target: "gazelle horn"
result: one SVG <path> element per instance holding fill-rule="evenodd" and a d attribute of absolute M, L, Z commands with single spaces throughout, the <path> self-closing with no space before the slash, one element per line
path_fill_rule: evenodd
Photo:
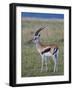
<path fill-rule="evenodd" d="M 46 27 L 42 27 L 40 28 L 35 32 L 35 36 L 37 36 L 39 32 L 45 28 Z"/>

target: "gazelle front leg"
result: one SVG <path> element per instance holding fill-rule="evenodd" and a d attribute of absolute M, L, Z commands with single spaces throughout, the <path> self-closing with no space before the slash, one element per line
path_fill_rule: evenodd
<path fill-rule="evenodd" d="M 43 70 L 44 60 L 44 56 L 42 54 L 41 58 L 42 56 L 42 60 L 41 63 L 42 61 L 41 68 L 41 73 Z"/>
<path fill-rule="evenodd" d="M 48 64 L 47 60 L 48 62 L 48 56 L 45 56 L 45 61 L 46 69 L 46 73 L 48 69 L 47 63 Z"/>

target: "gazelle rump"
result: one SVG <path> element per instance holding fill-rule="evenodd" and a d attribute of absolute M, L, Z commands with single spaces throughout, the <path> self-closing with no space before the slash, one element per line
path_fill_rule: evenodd
<path fill-rule="evenodd" d="M 57 69 L 58 59 L 58 55 L 59 49 L 57 45 L 55 44 L 46 45 L 42 45 L 40 42 L 40 36 L 39 32 L 45 28 L 41 28 L 37 30 L 33 38 L 33 42 L 35 43 L 37 51 L 38 51 L 41 56 L 42 60 L 41 71 L 43 71 L 44 61 L 45 61 L 46 68 L 46 72 L 48 69 L 47 64 L 47 60 L 49 60 L 50 55 L 53 59 L 54 63 L 54 72 L 57 71 L 58 67 Z"/>

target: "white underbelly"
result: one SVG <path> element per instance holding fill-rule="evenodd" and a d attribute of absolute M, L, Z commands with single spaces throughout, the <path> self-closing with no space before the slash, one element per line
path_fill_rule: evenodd
<path fill-rule="evenodd" d="M 51 56 L 53 55 L 49 52 L 43 54 L 46 56 Z"/>

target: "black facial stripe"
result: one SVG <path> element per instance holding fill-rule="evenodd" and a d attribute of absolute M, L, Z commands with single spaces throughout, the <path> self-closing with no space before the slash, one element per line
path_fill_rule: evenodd
<path fill-rule="evenodd" d="M 34 40 L 38 39 L 36 38 L 32 39 Z"/>
<path fill-rule="evenodd" d="M 56 52 L 57 52 L 58 48 L 54 48 L 53 56 Z"/>
<path fill-rule="evenodd" d="M 36 40 L 38 38 L 33 39 Z"/>
<path fill-rule="evenodd" d="M 52 48 L 48 48 L 43 51 L 40 53 L 43 54 L 49 52 L 51 49 Z"/>

